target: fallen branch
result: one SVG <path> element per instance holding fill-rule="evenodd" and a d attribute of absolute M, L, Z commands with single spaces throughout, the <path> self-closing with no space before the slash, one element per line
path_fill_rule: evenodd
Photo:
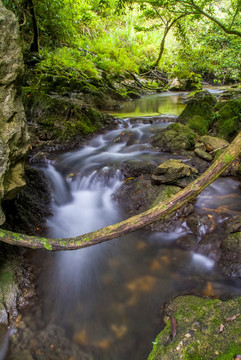
<path fill-rule="evenodd" d="M 219 157 L 204 173 L 182 190 L 168 200 L 155 206 L 144 212 L 121 222 L 102 228 L 98 230 L 71 238 L 59 239 L 47 239 L 47 238 L 14 233 L 6 230 L 0 229 L 0 240 L 7 243 L 14 245 L 37 249 L 41 248 L 45 248 L 48 250 L 72 250 L 90 246 L 109 240 L 122 236 L 140 229 L 168 215 L 182 206 L 200 193 L 217 178 L 220 176 L 241 152 L 241 131 L 224 152 Z"/>

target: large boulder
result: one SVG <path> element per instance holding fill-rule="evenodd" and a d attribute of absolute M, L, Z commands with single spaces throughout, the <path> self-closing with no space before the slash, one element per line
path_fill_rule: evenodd
<path fill-rule="evenodd" d="M 26 127 L 25 114 L 21 99 L 20 84 L 20 80 L 24 70 L 21 50 L 19 42 L 19 34 L 18 23 L 13 13 L 5 8 L 0 0 L 0 126 L 0 204 L 3 199 L 9 199 L 15 197 L 20 188 L 25 184 L 23 179 L 24 171 L 24 157 L 28 148 L 28 137 Z M 0 205 L 0 226 L 5 221 L 5 217 Z"/>
<path fill-rule="evenodd" d="M 225 102 L 219 102 L 216 106 L 217 115 L 213 124 L 212 123 L 213 130 L 218 134 L 216 135 L 220 137 L 229 141 L 232 141 L 237 134 L 241 127 L 241 98 L 237 99 L 232 99 Z"/>
<path fill-rule="evenodd" d="M 205 135 L 208 131 L 213 120 L 215 116 L 214 108 L 217 102 L 215 98 L 211 93 L 206 90 L 197 92 L 189 99 L 185 108 L 181 114 L 178 118 L 178 121 L 188 125 L 192 129 L 196 131 L 199 135 Z"/>
<path fill-rule="evenodd" d="M 152 176 L 152 180 L 153 180 L 155 184 L 170 184 L 175 185 L 180 187 L 184 187 L 186 186 L 198 176 L 198 171 L 194 168 L 183 163 L 182 160 L 177 160 L 171 159 L 167 161 L 158 166 Z"/>

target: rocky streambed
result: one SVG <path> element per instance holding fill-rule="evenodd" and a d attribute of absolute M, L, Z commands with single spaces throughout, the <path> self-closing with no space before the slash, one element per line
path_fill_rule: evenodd
<path fill-rule="evenodd" d="M 35 267 L 40 267 L 42 275 L 38 275 L 38 295 L 42 299 L 40 305 L 35 304 L 18 324 L 18 332 L 13 337 L 9 359 L 25 356 L 39 359 L 47 354 L 49 359 L 64 358 L 68 355 L 74 358 L 121 358 L 131 351 L 133 359 L 147 358 L 153 340 L 154 349 L 149 358 L 154 359 L 173 356 L 186 359 L 192 356 L 203 356 L 201 349 L 204 343 L 209 359 L 238 354 L 240 348 L 238 331 L 240 320 L 238 309 L 239 298 L 229 302 L 211 299 L 216 297 L 225 300 L 239 295 L 240 263 L 239 253 L 241 221 L 239 213 L 239 163 L 235 162 L 218 184 L 203 193 L 198 201 L 194 201 L 164 220 L 155 223 L 131 240 L 121 240 L 85 254 L 82 250 L 74 255 L 66 253 L 62 256 L 40 255 L 40 264 L 34 255 L 30 263 Z M 97 226 L 139 213 L 173 195 L 208 168 L 219 152 L 228 145 L 227 140 L 208 134 L 199 133 L 181 122 L 183 114 L 178 118 L 165 116 L 136 117 L 117 121 L 117 129 L 94 138 L 77 151 L 53 153 L 45 151 L 44 159 L 33 156 L 34 166 L 48 177 L 52 195 L 52 214 L 48 218 L 47 228 L 50 236 L 74 235 Z M 212 97 L 208 92 L 201 92 L 191 98 L 190 105 L 201 100 Z M 203 295 L 207 300 L 186 296 L 170 302 L 170 298 L 186 294 Z M 212 99 L 213 115 L 217 115 L 216 98 Z M 56 296 L 58 300 L 53 316 L 51 303 Z M 194 268 L 186 269 L 192 261 L 200 266 L 198 271 Z M 77 288 L 75 277 L 81 274 L 85 274 Z M 57 334 L 49 344 L 45 338 L 53 332 Z M 38 345 L 33 340 L 37 336 L 43 339 L 43 345 Z M 212 336 L 221 340 L 214 350 Z M 62 283 L 67 284 L 67 294 L 75 294 L 71 300 L 67 295 Z M 138 318 L 141 325 L 137 331 L 133 324 Z M 88 295 L 93 294 L 96 301 L 89 303 Z M 106 309 L 97 321 L 104 301 Z M 101 259 L 104 255 L 109 258 L 106 266 Z M 152 318 L 148 329 L 142 324 Z M 37 233 L 40 227 L 36 224 L 31 231 Z M 156 334 L 162 327 L 164 331 L 154 340 Z M 87 285 L 85 276 L 90 279 L 91 289 Z M 229 284 L 226 289 L 220 285 L 223 281 Z M 122 279 L 123 286 L 116 280 L 120 275 Z M 214 117 L 211 125 L 217 131 Z M 135 308 L 139 313 L 136 318 L 133 314 Z M 95 278 L 99 284 L 96 294 Z M 41 265 L 43 257 L 49 260 Z M 149 309 L 153 308 L 154 321 Z M 163 276 L 168 280 L 162 285 Z M 145 308 L 145 301 L 152 305 Z M 170 291 L 160 294 L 169 287 Z M 137 338 L 142 340 L 133 345 Z M 93 334 L 92 325 L 97 329 Z M 62 269 L 60 275 L 56 269 Z M 166 119 L 172 120 L 170 125 Z M 65 343 L 69 344 L 65 351 Z M 57 282 L 57 288 L 52 285 Z"/>

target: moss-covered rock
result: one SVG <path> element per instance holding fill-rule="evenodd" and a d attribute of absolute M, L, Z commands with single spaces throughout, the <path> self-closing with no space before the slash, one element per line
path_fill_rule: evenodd
<path fill-rule="evenodd" d="M 8 325 L 9 326 L 13 326 L 17 316 L 18 316 L 19 306 L 23 307 L 29 304 L 29 301 L 34 294 L 34 286 L 30 282 L 30 277 L 32 276 L 28 268 L 24 266 L 21 254 L 19 249 L 17 248 L 1 242 L 0 245 L 0 324 Z"/>
<path fill-rule="evenodd" d="M 200 158 L 204 160 L 209 162 L 212 161 L 213 158 L 211 154 L 208 153 L 200 148 L 195 148 L 194 152 L 196 156 L 197 155 Z"/>
<path fill-rule="evenodd" d="M 17 299 L 20 293 L 16 278 L 15 271 L 16 264 L 12 264 L 8 261 L 4 261 L 4 264 L 1 265 L 0 272 L 0 324 L 9 325 L 12 320 L 16 317 L 18 313 L 17 308 Z"/>
<path fill-rule="evenodd" d="M 241 116 L 241 99 L 234 99 L 224 102 L 220 102 L 217 104 L 215 109 L 217 113 L 213 126 L 213 127 L 216 132 L 218 136 L 229 141 L 233 140 L 240 128 Z"/>
<path fill-rule="evenodd" d="M 240 311 L 241 303 L 241 299 L 230 300 L 226 302 L 218 300 L 204 299 L 192 296 L 185 296 L 176 298 L 165 307 L 164 312 L 166 323 L 164 328 L 154 341 L 153 349 L 147 360 L 188 360 L 212 359 L 225 360 L 232 360 L 236 354 L 241 354 L 241 339 L 240 335 L 241 321 Z"/>
<path fill-rule="evenodd" d="M 168 88 L 171 90 L 185 91 L 200 90 L 202 89 L 201 79 L 200 75 L 185 70 L 181 71 L 177 71 L 173 73 L 174 78 L 169 81 Z"/>
<path fill-rule="evenodd" d="M 50 141 L 64 145 L 75 146 L 78 141 L 82 138 L 97 131 L 115 127 L 115 121 L 112 116 L 102 113 L 90 107 L 84 106 L 80 107 L 71 101 L 60 97 L 56 97 L 46 94 L 42 91 L 25 88 L 23 100 L 30 131 L 32 135 L 32 145 Z"/>
<path fill-rule="evenodd" d="M 204 135 L 208 133 L 210 123 L 209 119 L 203 117 L 199 115 L 195 115 L 187 121 L 187 125 L 193 130 L 195 131 L 200 135 Z"/>
<path fill-rule="evenodd" d="M 24 86 L 39 90 L 47 94 L 52 95 L 65 96 L 70 99 L 77 98 L 81 99 L 82 103 L 88 106 L 92 106 L 99 109 L 110 110 L 116 109 L 120 106 L 120 102 L 131 98 L 135 96 L 137 97 L 137 92 L 129 95 L 127 89 L 123 86 L 115 86 L 114 80 L 109 77 L 105 72 L 97 71 L 95 75 L 89 75 L 79 69 L 66 67 L 62 63 L 60 67 L 57 62 L 53 62 L 52 66 L 46 65 L 45 61 L 40 62 L 34 67 L 28 63 L 25 70 Z"/>
<path fill-rule="evenodd" d="M 161 151 L 165 151 L 174 152 L 178 150 L 193 150 L 197 137 L 197 135 L 188 127 L 182 124 L 178 123 L 174 123 L 167 126 L 167 128 L 156 131 L 154 136 L 150 140 L 151 144 L 156 147 L 160 149 Z"/>
<path fill-rule="evenodd" d="M 198 134 L 203 135 L 207 133 L 213 120 L 215 115 L 214 110 L 215 105 L 217 101 L 208 91 L 204 90 L 205 91 L 199 91 L 194 93 L 193 97 L 189 99 L 185 108 L 181 114 L 178 118 L 178 121 L 187 125 L 198 133 Z"/>
<path fill-rule="evenodd" d="M 170 184 L 175 185 L 180 187 L 184 187 L 186 186 L 198 176 L 198 171 L 194 168 L 187 165 L 182 162 L 182 160 L 177 160 L 171 159 L 167 161 L 158 166 L 152 176 L 152 180 L 153 180 L 155 184 Z"/>

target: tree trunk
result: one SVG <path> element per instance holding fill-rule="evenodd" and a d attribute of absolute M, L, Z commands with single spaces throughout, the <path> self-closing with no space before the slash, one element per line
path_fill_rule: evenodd
<path fill-rule="evenodd" d="M 165 23 L 165 27 L 163 37 L 160 45 L 160 49 L 158 57 L 156 61 L 153 66 L 154 68 L 158 66 L 163 54 L 165 46 L 166 37 L 171 28 L 173 27 L 175 23 L 179 21 L 180 19 L 185 17 L 191 14 L 190 12 L 187 12 L 183 14 L 172 20 L 170 24 L 170 22 Z"/>
<path fill-rule="evenodd" d="M 48 250 L 72 250 L 90 246 L 109 240 L 119 237 L 142 228 L 168 215 L 182 206 L 196 196 L 219 176 L 234 160 L 241 152 L 241 131 L 234 140 L 213 164 L 204 173 L 182 190 L 168 200 L 140 214 L 118 223 L 100 229 L 95 231 L 72 238 L 58 239 L 48 239 L 41 237 L 19 234 L 0 229 L 0 240 L 7 243 L 14 245 L 37 249 L 40 248 L 45 248 Z"/>
<path fill-rule="evenodd" d="M 161 43 L 160 48 L 159 54 L 157 59 L 155 63 L 154 62 L 154 67 L 157 67 L 158 66 L 163 54 L 165 46 L 165 43 L 166 37 L 170 29 L 171 28 L 167 26 L 164 31 L 164 32 Z"/>
<path fill-rule="evenodd" d="M 34 5 L 32 0 L 27 0 L 29 6 L 29 10 L 32 18 L 33 30 L 33 40 L 30 46 L 30 51 L 33 52 L 39 52 L 39 40 L 38 29 L 37 22 L 35 14 Z"/>

